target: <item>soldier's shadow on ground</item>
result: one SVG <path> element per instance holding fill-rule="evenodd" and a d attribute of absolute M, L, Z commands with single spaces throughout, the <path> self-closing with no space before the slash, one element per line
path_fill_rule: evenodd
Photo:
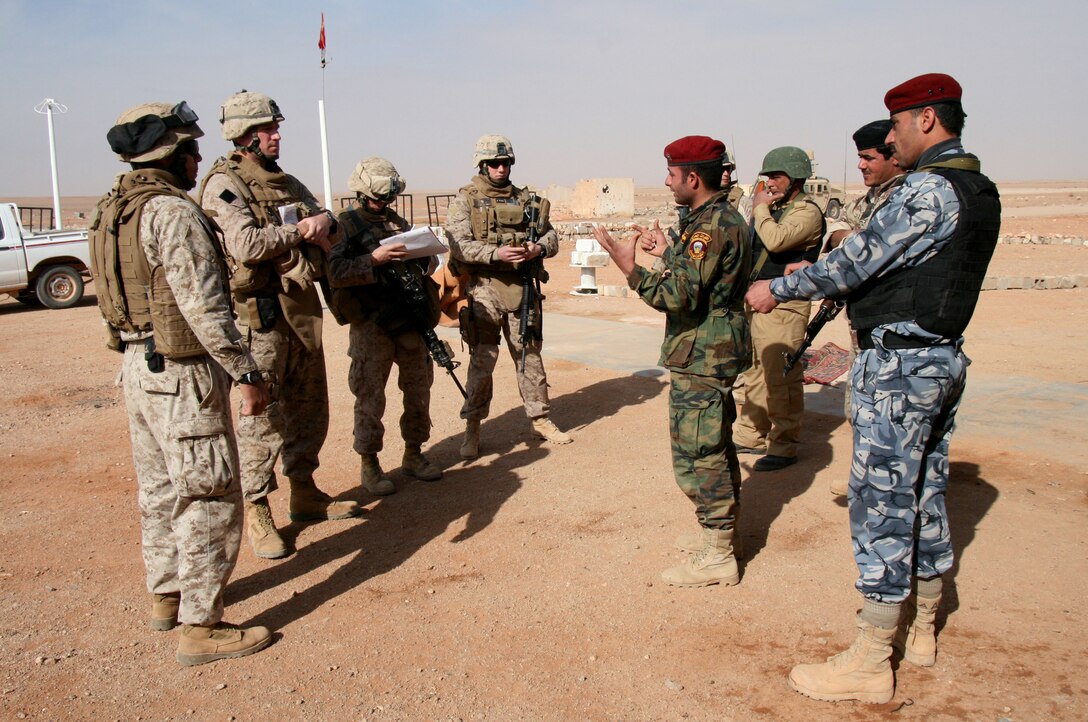
<path fill-rule="evenodd" d="M 738 527 L 743 540 L 744 559 L 740 562 L 742 566 L 754 559 L 766 545 L 769 529 L 786 505 L 809 489 L 818 473 L 833 463 L 833 453 L 830 438 L 834 430 L 845 423 L 844 417 L 806 411 L 802 419 L 801 442 L 798 448 L 798 463 L 777 471 L 764 472 L 754 471 L 753 466 L 760 456 L 747 454 L 740 455 L 742 480 L 741 501 Z M 823 386 L 817 393 L 837 396 L 839 409 L 842 404 L 840 391 Z M 837 466 L 841 463 L 841 474 L 849 474 L 849 458 L 834 461 Z M 831 496 L 827 489 L 814 491 L 826 494 L 830 502 Z M 809 393 L 806 402 L 813 397 Z M 813 404 L 821 407 L 827 404 Z"/>
<path fill-rule="evenodd" d="M 379 575 L 397 568 L 424 546 L 447 533 L 450 526 L 465 518 L 463 529 L 449 540 L 451 544 L 467 540 L 487 527 L 502 506 L 524 483 L 521 469 L 542 460 L 550 452 L 547 443 L 531 438 L 530 426 L 520 405 L 481 423 L 481 458 L 465 464 L 460 458 L 461 434 L 448 437 L 427 449 L 428 457 L 445 469 L 443 479 L 434 483 L 410 480 L 391 468 L 399 492 L 381 500 L 358 519 L 325 523 L 343 525 L 342 531 L 304 545 L 288 558 L 229 584 L 224 597 L 230 605 L 308 574 L 328 564 L 347 559 L 329 577 L 297 593 L 257 615 L 251 622 L 279 629 L 311 613 L 329 601 Z M 561 428 L 583 427 L 614 414 L 625 405 L 638 404 L 662 392 L 666 384 L 648 377 L 623 377 L 600 382 L 553 399 L 551 416 Z M 286 541 L 293 545 L 305 525 L 293 523 L 281 530 Z"/>
<path fill-rule="evenodd" d="M 959 601 L 955 579 L 963 562 L 966 550 L 974 541 L 978 527 L 998 497 L 998 489 L 981 477 L 981 469 L 977 463 L 957 461 L 950 464 L 949 479 L 949 488 L 946 501 L 948 514 L 948 519 L 955 557 L 952 569 L 946 575 L 942 601 L 938 611 L 937 626 L 938 631 L 943 627 L 948 616 L 959 609 Z"/>

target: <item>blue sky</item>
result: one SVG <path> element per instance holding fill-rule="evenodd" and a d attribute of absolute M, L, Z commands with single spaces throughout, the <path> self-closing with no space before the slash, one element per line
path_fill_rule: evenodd
<path fill-rule="evenodd" d="M 580 177 L 633 177 L 640 187 L 664 181 L 663 146 L 681 135 L 704 134 L 721 138 L 736 151 L 742 181 L 751 181 L 766 150 L 784 144 L 814 150 L 820 173 L 838 181 L 858 182 L 849 135 L 860 125 L 886 115 L 881 101 L 887 88 L 922 72 L 949 72 L 962 83 L 968 120 L 963 140 L 995 180 L 1088 178 L 1084 145 L 1074 130 L 1085 119 L 1088 8 L 1075 2 L 793 2 L 553 2 L 412 2 L 251 0 L 123 3 L 0 0 L 0 57 L 5 79 L 0 120 L 0 197 L 51 193 L 46 119 L 32 110 L 46 96 L 68 105 L 69 112 L 55 118 L 62 195 L 98 195 L 124 167 L 110 152 L 104 136 L 121 111 L 142 101 L 186 99 L 202 118 L 204 170 L 229 147 L 219 134 L 218 111 L 224 98 L 243 87 L 272 95 L 284 111 L 282 165 L 320 194 L 322 181 L 317 103 L 324 96 L 327 109 L 333 191 L 346 192 L 346 178 L 359 158 L 381 154 L 394 162 L 413 190 L 454 189 L 470 177 L 472 146 L 479 135 L 498 132 L 510 136 L 517 154 L 514 182 L 573 185 Z M 326 17 L 328 67 L 322 73 L 316 46 L 321 10 Z"/>

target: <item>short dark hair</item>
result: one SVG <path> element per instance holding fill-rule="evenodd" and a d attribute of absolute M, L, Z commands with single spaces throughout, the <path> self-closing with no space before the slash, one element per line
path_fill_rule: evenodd
<path fill-rule="evenodd" d="M 961 136 L 964 128 L 966 115 L 959 102 L 941 102 L 911 110 L 912 116 L 917 117 L 925 107 L 932 107 L 939 121 L 944 129 L 953 135 L 957 136 Z"/>
<path fill-rule="evenodd" d="M 703 185 L 710 191 L 717 191 L 721 189 L 721 180 L 724 170 L 724 164 L 720 163 L 704 163 L 679 166 L 685 178 L 690 173 L 695 173 L 699 178 Z"/>

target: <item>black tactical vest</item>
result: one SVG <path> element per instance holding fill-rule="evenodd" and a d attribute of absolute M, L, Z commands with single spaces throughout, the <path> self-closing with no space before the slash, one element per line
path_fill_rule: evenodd
<path fill-rule="evenodd" d="M 954 236 L 939 253 L 919 266 L 898 268 L 890 274 L 872 279 L 848 297 L 848 312 L 853 328 L 863 330 L 898 321 L 915 321 L 928 332 L 952 339 L 961 337 L 973 314 L 989 262 L 995 249 L 999 231 L 1001 209 L 998 190 L 990 180 L 979 172 L 943 167 L 938 164 L 927 169 L 945 178 L 951 183 L 959 202 L 959 216 Z"/>
<path fill-rule="evenodd" d="M 804 260 L 814 264 L 818 258 L 822 239 L 826 229 L 826 222 L 821 213 L 821 230 L 819 235 L 813 239 L 811 247 L 805 248 L 795 248 L 778 252 L 767 251 L 752 222 L 752 243 L 754 263 L 758 263 L 766 251 L 766 257 L 754 280 L 763 280 L 777 278 L 783 276 L 787 265 Z M 776 210 L 770 213 L 777 223 L 791 204 Z M 806 197 L 800 202 L 809 203 L 818 208 L 817 204 Z"/>

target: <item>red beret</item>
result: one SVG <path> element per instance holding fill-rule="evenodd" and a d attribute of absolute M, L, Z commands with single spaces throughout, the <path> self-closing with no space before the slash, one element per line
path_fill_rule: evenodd
<path fill-rule="evenodd" d="M 724 143 L 706 136 L 686 136 L 675 141 L 666 146 L 664 150 L 664 155 L 669 165 L 695 165 L 707 163 L 722 163 L 725 156 L 725 147 Z"/>
<path fill-rule="evenodd" d="M 941 102 L 961 102 L 962 89 L 959 83 L 949 75 L 937 73 L 931 73 L 915 77 L 893 88 L 886 93 L 884 101 L 889 113 L 893 115 L 902 111 L 923 107 Z"/>

